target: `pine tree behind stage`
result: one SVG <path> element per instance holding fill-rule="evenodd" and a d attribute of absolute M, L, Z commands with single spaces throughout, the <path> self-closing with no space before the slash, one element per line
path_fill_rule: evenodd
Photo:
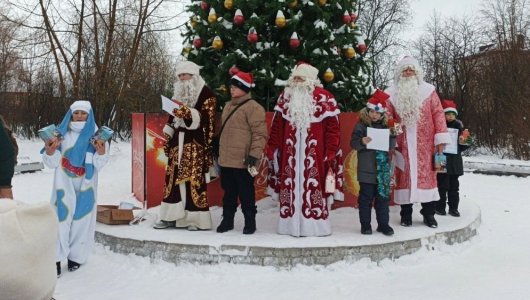
<path fill-rule="evenodd" d="M 229 99 L 229 80 L 232 74 L 238 70 L 250 72 L 254 75 L 256 86 L 251 94 L 268 110 L 272 109 L 294 65 L 300 61 L 308 62 L 320 70 L 319 77 L 325 87 L 335 95 L 342 111 L 352 111 L 360 109 L 364 104 L 366 99 L 373 91 L 369 81 L 368 62 L 363 58 L 366 47 L 364 36 L 355 23 L 357 18 L 355 13 L 356 1 L 338 0 L 205 0 L 195 1 L 187 8 L 192 15 L 185 38 L 184 54 L 190 60 L 204 67 L 201 72 L 208 85 L 215 89 L 220 98 L 220 105 Z"/>

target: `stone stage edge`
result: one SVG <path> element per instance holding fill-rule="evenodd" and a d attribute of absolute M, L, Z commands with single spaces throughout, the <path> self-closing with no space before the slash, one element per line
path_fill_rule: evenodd
<path fill-rule="evenodd" d="M 405 255 L 411 254 L 421 249 L 435 249 L 439 243 L 451 244 L 460 243 L 468 240 L 477 234 L 477 229 L 481 222 L 481 212 L 479 206 L 468 199 L 461 199 L 459 209 L 462 216 L 458 218 L 450 216 L 436 216 L 439 226 L 435 229 L 429 228 L 422 223 L 422 217 L 419 212 L 422 206 L 414 204 L 413 223 L 411 227 L 400 227 L 399 205 L 390 207 L 390 225 L 394 228 L 395 234 L 389 238 L 376 231 L 375 211 L 372 215 L 373 235 L 361 235 L 357 209 L 349 207 L 336 209 L 331 212 L 331 219 L 333 234 L 325 237 L 295 237 L 277 234 L 278 206 L 276 202 L 270 199 L 258 200 L 257 231 L 252 235 L 242 235 L 243 215 L 238 207 L 234 230 L 222 234 L 214 232 L 221 219 L 222 207 L 210 207 L 214 229 L 206 231 L 191 231 L 173 228 L 161 230 L 156 230 L 151 227 L 157 218 L 159 207 L 149 209 L 147 219 L 138 225 L 108 225 L 97 222 L 95 242 L 103 245 L 115 253 L 136 255 L 149 258 L 153 261 L 164 261 L 179 264 L 185 263 L 202 264 L 234 263 L 288 268 L 298 265 L 327 265 L 341 261 L 354 262 L 368 257 L 371 261 L 379 262 L 385 259 L 393 260 Z"/>

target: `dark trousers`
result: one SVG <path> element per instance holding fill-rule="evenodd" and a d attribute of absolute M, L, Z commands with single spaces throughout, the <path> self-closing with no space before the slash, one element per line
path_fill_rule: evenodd
<path fill-rule="evenodd" d="M 360 182 L 360 190 L 358 199 L 359 207 L 359 215 L 360 223 L 367 225 L 371 223 L 371 208 L 373 203 L 376 213 L 376 218 L 379 226 L 388 225 L 389 221 L 389 199 L 385 199 L 381 198 L 377 191 L 377 184 L 364 183 Z"/>
<path fill-rule="evenodd" d="M 241 208 L 244 214 L 256 214 L 255 197 L 254 178 L 249 173 L 247 169 L 230 168 L 226 167 L 221 167 L 221 186 L 224 191 L 223 200 L 223 213 L 234 214 L 237 209 L 237 201 L 239 197 Z"/>
<path fill-rule="evenodd" d="M 441 199 L 437 202 L 436 209 L 441 211 L 445 211 L 447 201 L 450 210 L 458 210 L 459 200 L 459 175 L 437 174 L 438 191 Z"/>
<path fill-rule="evenodd" d="M 429 216 L 429 215 L 433 216 L 435 214 L 435 210 L 437 201 L 433 201 L 429 202 L 421 203 L 422 208 L 420 211 L 421 214 L 425 216 Z M 413 206 L 413 204 L 404 204 L 406 205 L 401 205 L 401 209 L 400 213 L 401 217 L 412 218 Z"/>

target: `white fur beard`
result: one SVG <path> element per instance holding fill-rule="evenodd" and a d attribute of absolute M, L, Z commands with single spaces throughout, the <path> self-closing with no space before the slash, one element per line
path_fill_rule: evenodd
<path fill-rule="evenodd" d="M 410 126 L 415 125 L 420 118 L 421 110 L 422 103 L 419 97 L 419 85 L 416 76 L 410 77 L 401 77 L 398 83 L 397 89 L 397 93 L 396 110 L 402 121 L 405 126 Z"/>
<path fill-rule="evenodd" d="M 197 101 L 198 96 L 197 85 L 197 77 L 193 77 L 189 80 L 177 80 L 174 84 L 174 93 L 173 98 L 184 103 L 185 104 L 190 107 L 194 107 Z"/>
<path fill-rule="evenodd" d="M 314 115 L 316 108 L 313 97 L 314 86 L 305 82 L 293 83 L 286 88 L 285 97 L 290 100 L 286 104 L 291 121 L 294 126 L 300 130 L 305 130 L 309 128 L 311 123 L 311 117 Z"/>

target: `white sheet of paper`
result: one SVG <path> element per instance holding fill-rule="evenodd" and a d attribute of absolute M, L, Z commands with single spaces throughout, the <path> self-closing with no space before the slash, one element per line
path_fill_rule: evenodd
<path fill-rule="evenodd" d="M 162 108 L 162 109 L 172 115 L 173 115 L 173 111 L 174 109 L 178 109 L 181 107 L 177 103 L 166 97 L 162 95 L 161 94 Z"/>
<path fill-rule="evenodd" d="M 390 130 L 388 129 L 378 129 L 370 127 L 368 127 L 367 130 L 367 136 L 371 138 L 372 140 L 366 145 L 367 149 L 379 150 L 384 151 L 388 151 L 389 149 L 389 142 Z"/>
<path fill-rule="evenodd" d="M 445 145 L 444 150 L 443 152 L 449 154 L 458 154 L 458 129 L 452 128 L 448 128 L 448 132 L 450 136 L 451 143 Z"/>

